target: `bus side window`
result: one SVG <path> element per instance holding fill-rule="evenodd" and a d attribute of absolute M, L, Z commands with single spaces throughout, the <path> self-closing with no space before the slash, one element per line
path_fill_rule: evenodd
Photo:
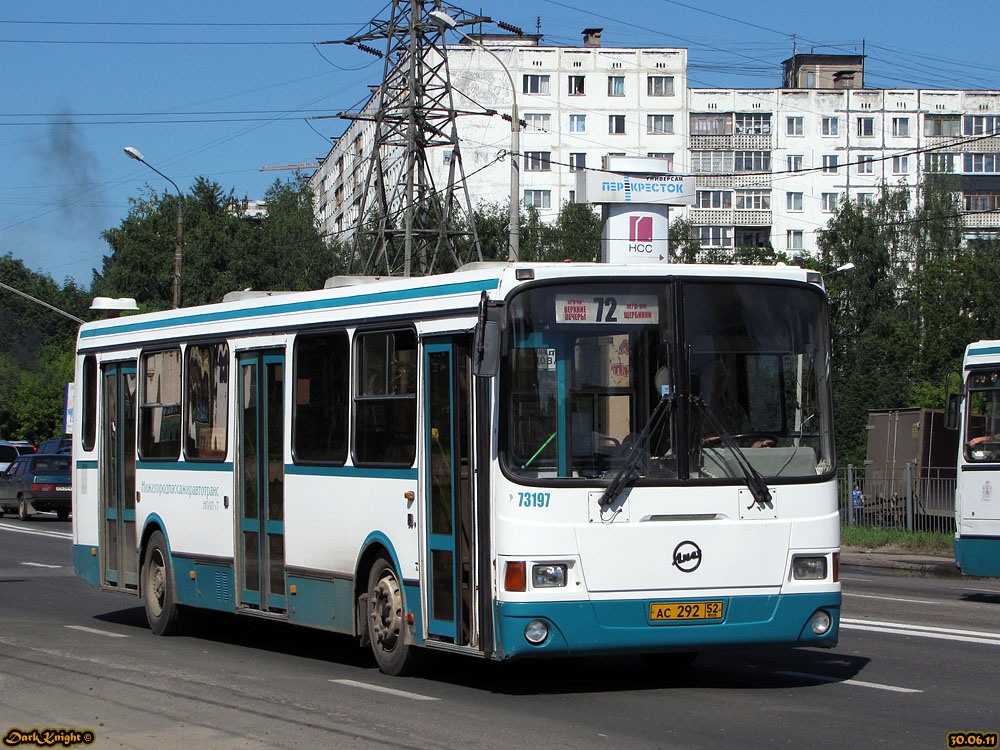
<path fill-rule="evenodd" d="M 148 353 L 142 355 L 142 368 L 139 392 L 139 455 L 146 459 L 177 459 L 180 451 L 181 421 L 180 405 L 181 385 L 181 362 L 179 348 Z"/>
<path fill-rule="evenodd" d="M 82 449 L 89 452 L 95 447 L 96 439 L 97 411 L 97 394 L 98 382 L 96 357 L 92 355 L 87 355 L 84 360 L 83 367 L 83 405 L 82 409 L 83 417 Z"/>
<path fill-rule="evenodd" d="M 299 334 L 295 344 L 295 386 L 292 449 L 296 461 L 342 463 L 346 462 L 348 439 L 349 345 L 346 331 L 312 334 Z"/>
<path fill-rule="evenodd" d="M 416 448 L 416 389 L 417 353 L 415 332 L 411 330 L 395 330 L 360 334 L 357 338 L 357 395 L 355 401 L 355 425 L 354 452 L 356 463 L 404 466 L 412 466 Z"/>
<path fill-rule="evenodd" d="M 186 375 L 186 409 L 187 415 L 185 452 L 186 458 L 223 461 L 227 453 L 229 389 L 228 375 L 229 363 L 229 346 L 224 342 L 188 346 L 186 353 L 187 364 Z"/>

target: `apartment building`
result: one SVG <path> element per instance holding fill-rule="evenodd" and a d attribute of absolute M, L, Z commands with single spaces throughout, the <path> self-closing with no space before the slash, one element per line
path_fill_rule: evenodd
<path fill-rule="evenodd" d="M 575 200 L 576 171 L 601 167 L 605 155 L 654 156 L 669 160 L 674 172 L 696 175 L 697 205 L 677 211 L 691 221 L 704 249 L 770 244 L 779 251 L 815 253 L 817 232 L 827 225 L 838 200 L 872 200 L 882 183 L 907 189 L 916 201 L 925 169 L 956 173 L 970 234 L 1000 234 L 1000 134 L 1000 91 L 864 89 L 864 58 L 857 55 L 796 55 L 784 62 L 783 87 L 772 89 L 688 89 L 685 48 L 601 48 L 599 29 L 586 29 L 582 47 L 545 47 L 536 36 L 485 35 L 479 39 L 505 64 L 515 84 L 523 130 L 520 135 L 521 180 L 519 201 L 538 210 L 543 220 L 553 220 L 564 203 Z M 313 177 L 318 218 L 326 232 L 346 238 L 354 227 L 372 124 L 357 120 L 347 129 Z M 479 115 L 459 119 L 462 155 L 472 202 L 506 204 L 510 194 L 510 124 L 499 117 Z M 457 108 L 511 111 L 511 81 L 495 57 L 468 43 L 447 47 Z M 445 183 L 452 153 L 442 148 L 428 157 L 438 186 Z"/>

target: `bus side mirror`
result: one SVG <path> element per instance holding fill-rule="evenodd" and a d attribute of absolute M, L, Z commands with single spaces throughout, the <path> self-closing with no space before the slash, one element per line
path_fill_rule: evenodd
<path fill-rule="evenodd" d="M 957 374 L 961 383 L 961 376 L 957 373 L 950 373 L 946 378 L 945 387 L 945 404 L 944 425 L 946 429 L 953 430 L 958 429 L 959 423 L 959 411 L 961 400 L 961 393 L 954 393 L 950 392 L 951 376 Z M 961 391 L 961 384 L 959 388 Z"/>
<path fill-rule="evenodd" d="M 478 377 L 492 377 L 496 375 L 498 370 L 500 350 L 500 326 L 497 321 L 487 320 L 477 326 L 474 339 L 474 357 L 473 374 Z"/>

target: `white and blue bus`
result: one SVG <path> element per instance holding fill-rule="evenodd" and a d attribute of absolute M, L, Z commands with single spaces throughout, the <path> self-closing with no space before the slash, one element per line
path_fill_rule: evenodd
<path fill-rule="evenodd" d="M 948 415 L 949 426 L 959 427 L 960 433 L 955 500 L 955 555 L 957 564 L 964 574 L 983 576 L 1000 576 L 1000 340 L 974 342 L 967 346 L 963 363 L 961 393 L 949 396 Z"/>
<path fill-rule="evenodd" d="M 452 274 L 414 278 L 332 278 L 324 290 L 276 294 L 84 324 L 78 337 L 73 509 L 75 570 L 92 585 L 141 597 L 154 633 L 176 633 L 193 607 L 276 619 L 360 637 L 386 673 L 408 672 L 424 649 L 441 649 L 493 659 L 623 653 L 676 661 L 708 648 L 746 644 L 834 647 L 839 629 L 839 523 L 833 440 L 827 303 L 820 275 L 793 267 L 668 266 L 503 263 L 471 266 Z"/>

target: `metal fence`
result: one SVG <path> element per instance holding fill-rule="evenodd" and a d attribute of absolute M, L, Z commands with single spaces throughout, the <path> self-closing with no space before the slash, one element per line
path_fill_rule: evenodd
<path fill-rule="evenodd" d="M 918 467 L 912 463 L 898 469 L 874 469 L 850 465 L 840 470 L 839 495 L 841 519 L 843 523 L 877 527 L 891 527 L 917 531 L 955 532 L 954 499 L 956 484 L 956 467 Z M 855 497 L 855 490 L 860 491 L 860 498 Z"/>

